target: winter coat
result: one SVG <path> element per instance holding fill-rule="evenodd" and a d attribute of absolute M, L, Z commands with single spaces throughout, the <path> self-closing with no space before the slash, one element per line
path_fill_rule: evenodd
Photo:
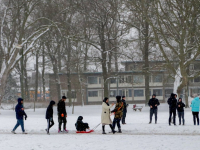
<path fill-rule="evenodd" d="M 20 102 L 24 100 L 20 98 L 19 98 L 18 101 L 18 103 L 15 108 L 16 115 L 16 119 L 23 119 L 23 116 L 27 117 L 27 116 L 24 110 L 22 110 L 23 106 L 24 105 Z"/>
<path fill-rule="evenodd" d="M 169 97 L 168 102 L 170 110 L 173 110 L 177 108 L 177 99 L 175 98 L 175 94 L 172 93 L 170 99 Z"/>
<path fill-rule="evenodd" d="M 192 108 L 192 112 L 199 112 L 200 104 L 200 102 L 199 97 L 195 97 L 192 101 L 190 107 Z"/>
<path fill-rule="evenodd" d="M 88 127 L 89 129 L 88 123 L 85 123 L 81 120 L 83 120 L 83 117 L 81 116 L 79 116 L 76 123 L 75 124 L 77 131 L 85 131 Z"/>
<path fill-rule="evenodd" d="M 127 113 L 127 107 L 128 103 L 127 105 L 126 102 L 123 98 L 122 100 L 124 108 L 123 109 L 123 113 Z"/>
<path fill-rule="evenodd" d="M 121 101 L 117 103 L 114 110 L 110 112 L 114 113 L 113 112 L 115 113 L 115 117 L 113 118 L 120 119 L 121 119 L 123 115 L 123 108 L 124 110 L 123 102 Z"/>
<path fill-rule="evenodd" d="M 101 122 L 103 124 L 112 124 L 112 122 L 110 116 L 110 108 L 114 106 L 111 105 L 109 106 L 104 102 L 102 103 L 102 107 Z"/>
<path fill-rule="evenodd" d="M 179 112 L 183 112 L 184 110 L 185 104 L 181 101 L 182 102 L 178 102 L 177 105 L 177 111 Z M 180 108 L 179 106 L 180 104 Z"/>
<path fill-rule="evenodd" d="M 55 105 L 55 101 L 50 101 L 50 103 L 48 107 L 47 106 L 46 115 L 46 119 L 54 118 L 53 117 L 53 105 Z"/>
<path fill-rule="evenodd" d="M 151 98 L 149 101 L 148 105 L 153 107 L 150 109 L 157 109 L 158 104 L 159 105 L 160 105 L 159 100 L 155 98 Z M 156 104 L 157 106 L 155 106 Z"/>
<path fill-rule="evenodd" d="M 64 101 L 60 100 L 57 105 L 58 116 L 61 117 L 61 114 L 64 114 L 65 117 L 67 114 L 66 110 L 65 103 Z"/>

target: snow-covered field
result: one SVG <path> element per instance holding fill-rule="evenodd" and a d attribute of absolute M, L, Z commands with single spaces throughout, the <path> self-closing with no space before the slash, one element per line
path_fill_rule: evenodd
<path fill-rule="evenodd" d="M 0 121 L 0 149 L 3 150 L 59 150 L 63 149 L 74 150 L 105 150 L 103 149 L 118 150 L 124 149 L 131 150 L 131 149 L 142 150 L 181 150 L 188 149 L 195 150 L 199 149 L 198 145 L 200 137 L 200 126 L 194 126 L 190 109 L 185 109 L 185 126 L 168 126 L 168 106 L 165 104 L 161 104 L 158 109 L 158 124 L 154 124 L 154 119 L 152 124 L 148 124 L 149 120 L 149 108 L 147 107 L 143 108 L 142 112 L 132 110 L 132 105 L 129 106 L 126 120 L 127 124 L 122 126 L 122 134 L 117 133 L 115 134 L 108 133 L 110 130 L 109 126 L 106 126 L 107 135 L 101 135 L 101 125 L 96 129 L 94 133 L 86 134 L 76 134 L 74 125 L 78 116 L 81 115 L 84 117 L 83 121 L 88 122 L 91 128 L 100 123 L 101 117 L 101 106 L 83 106 L 85 107 L 77 106 L 75 108 L 75 114 L 71 114 L 71 108 L 67 107 L 68 115 L 68 119 L 67 128 L 70 130 L 68 134 L 57 134 L 57 128 L 58 126 L 56 112 L 56 106 L 54 109 L 54 118 L 55 124 L 50 131 L 51 135 L 47 135 L 45 131 L 46 125 L 45 113 L 46 109 L 36 109 L 36 113 L 31 109 L 26 110 L 28 118 L 25 122 L 25 128 L 28 133 L 27 135 L 22 135 L 20 126 L 15 132 L 20 133 L 14 135 L 10 133 L 16 122 L 14 110 L 1 110 Z M 177 119 L 177 125 L 178 123 L 178 117 Z"/>

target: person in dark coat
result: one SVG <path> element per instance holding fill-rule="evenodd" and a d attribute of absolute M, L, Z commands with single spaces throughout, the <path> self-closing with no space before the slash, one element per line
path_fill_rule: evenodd
<path fill-rule="evenodd" d="M 15 131 L 18 127 L 20 124 L 22 131 L 23 134 L 28 134 L 25 132 L 24 125 L 24 120 L 23 119 L 25 115 L 25 121 L 27 118 L 27 116 L 24 110 L 23 103 L 23 99 L 22 98 L 18 98 L 18 103 L 15 108 L 17 122 L 15 126 L 11 132 L 14 134 L 16 134 Z"/>
<path fill-rule="evenodd" d="M 173 113 L 173 122 L 175 126 L 176 124 L 176 115 L 177 103 L 177 99 L 175 98 L 175 94 L 171 93 L 171 97 L 168 99 L 169 111 L 169 125 L 171 125 L 171 119 Z"/>
<path fill-rule="evenodd" d="M 83 120 L 83 117 L 81 116 L 79 116 L 76 123 L 75 122 L 75 126 L 78 132 L 79 131 L 87 131 L 85 130 L 90 128 L 89 127 L 88 123 L 85 123 L 81 120 Z"/>
<path fill-rule="evenodd" d="M 128 104 L 126 104 L 126 100 L 124 99 L 127 97 L 123 96 L 122 95 L 122 100 L 124 108 L 123 109 L 122 123 L 122 124 L 126 124 L 125 121 L 127 110 Z"/>
<path fill-rule="evenodd" d="M 157 106 L 161 105 L 160 104 L 159 101 L 156 97 L 156 94 L 153 94 L 151 99 L 149 100 L 148 104 L 150 108 L 150 120 L 149 124 L 153 123 L 152 122 L 152 117 L 154 113 L 155 116 L 155 124 L 157 124 L 157 109 L 158 111 Z"/>
<path fill-rule="evenodd" d="M 182 117 L 183 126 L 185 124 L 184 115 L 184 109 L 185 105 L 182 101 L 182 98 L 179 98 L 177 105 L 177 108 L 179 120 L 179 125 L 181 125 L 181 119 Z"/>
<path fill-rule="evenodd" d="M 66 120 L 67 114 L 65 105 L 66 97 L 67 96 L 62 96 L 62 98 L 58 103 L 57 105 L 58 117 L 59 126 L 58 133 L 62 132 L 61 130 L 61 126 L 63 122 L 63 132 L 68 132 L 68 130 L 66 128 L 67 118 Z"/>
<path fill-rule="evenodd" d="M 112 113 L 116 114 L 115 115 L 113 122 L 113 129 L 115 129 L 115 125 L 117 124 L 118 128 L 118 133 L 122 133 L 120 123 L 123 113 L 123 107 L 124 109 L 123 102 L 121 100 L 121 96 L 116 96 L 117 103 L 114 110 L 110 112 Z"/>
<path fill-rule="evenodd" d="M 47 124 L 47 128 L 46 131 L 48 135 L 49 133 L 49 129 L 54 125 L 53 114 L 53 106 L 55 105 L 55 101 L 52 100 L 47 108 L 46 113 Z"/>

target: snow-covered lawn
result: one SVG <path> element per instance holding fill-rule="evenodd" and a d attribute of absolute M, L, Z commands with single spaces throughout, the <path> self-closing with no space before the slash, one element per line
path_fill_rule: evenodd
<path fill-rule="evenodd" d="M 140 150 L 164 150 L 177 149 L 175 150 L 189 149 L 194 150 L 199 149 L 198 145 L 200 137 L 200 126 L 194 126 L 192 115 L 190 109 L 185 109 L 185 126 L 168 126 L 168 106 L 164 104 L 159 105 L 158 119 L 158 124 L 148 124 L 149 120 L 149 108 L 147 107 L 143 108 L 142 112 L 132 110 L 132 105 L 129 106 L 126 120 L 127 124 L 122 126 L 122 134 L 117 133 L 114 135 L 110 133 L 106 135 L 101 135 L 101 125 L 96 129 L 94 133 L 88 134 L 76 134 L 74 125 L 78 116 L 81 115 L 84 117 L 83 121 L 88 122 L 91 128 L 100 123 L 101 117 L 101 106 L 83 106 L 85 107 L 77 106 L 75 108 L 75 114 L 71 114 L 71 108 L 67 107 L 68 115 L 68 119 L 67 128 L 70 130 L 68 134 L 57 134 L 57 128 L 58 126 L 56 112 L 56 106 L 54 109 L 54 118 L 55 124 L 50 131 L 51 135 L 47 135 L 45 131 L 46 125 L 45 113 L 46 109 L 37 109 L 34 113 L 32 109 L 26 110 L 29 119 L 25 123 L 25 128 L 28 133 L 27 135 L 22 135 L 20 126 L 16 131 L 18 134 L 14 135 L 10 133 L 16 122 L 14 110 L 1 110 L 0 121 L 0 150 L 59 150 L 63 149 L 74 150 L 105 150 L 103 149 L 118 150 L 125 149 L 129 150 L 133 149 Z M 109 126 L 106 126 L 106 132 L 110 131 Z M 177 120 L 177 125 L 178 123 L 178 117 Z"/>

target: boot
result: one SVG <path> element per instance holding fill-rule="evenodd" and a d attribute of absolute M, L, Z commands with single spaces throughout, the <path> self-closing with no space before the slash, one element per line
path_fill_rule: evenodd
<path fill-rule="evenodd" d="M 118 131 L 118 133 L 122 133 L 121 128 L 119 128 Z"/>
<path fill-rule="evenodd" d="M 106 125 L 102 126 L 102 134 L 106 134 L 105 130 L 105 126 Z"/>
<path fill-rule="evenodd" d="M 148 123 L 151 124 L 151 121 Z"/>
<path fill-rule="evenodd" d="M 111 124 L 109 125 L 111 129 L 113 134 L 115 134 L 116 131 L 114 130 Z"/>

